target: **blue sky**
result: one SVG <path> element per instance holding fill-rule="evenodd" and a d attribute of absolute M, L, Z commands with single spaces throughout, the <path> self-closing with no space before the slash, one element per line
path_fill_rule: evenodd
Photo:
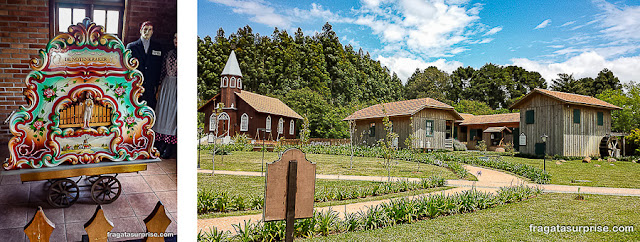
<path fill-rule="evenodd" d="M 346 0 L 342 1 L 298 0 L 269 1 L 259 0 L 198 0 L 198 36 L 214 35 L 221 26 L 227 35 L 246 25 L 251 26 L 254 32 L 270 36 L 275 27 L 286 30 L 292 35 L 299 26 L 307 36 L 320 31 L 325 22 L 331 23 L 341 42 L 369 52 L 371 56 L 396 73 L 404 81 L 418 68 L 422 69 L 433 65 L 450 73 L 460 66 L 471 66 L 477 69 L 486 63 L 505 65 L 517 65 L 529 70 L 540 72 L 548 81 L 561 73 L 570 73 L 576 77 L 595 76 L 604 68 L 610 68 L 623 82 L 640 81 L 640 1 L 553 1 L 549 0 L 527 1 L 403 0 Z"/>

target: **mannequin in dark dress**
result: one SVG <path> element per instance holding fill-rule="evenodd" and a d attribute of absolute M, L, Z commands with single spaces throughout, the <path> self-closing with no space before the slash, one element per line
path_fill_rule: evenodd
<path fill-rule="evenodd" d="M 131 49 L 133 57 L 137 58 L 139 64 L 137 69 L 142 72 L 144 79 L 143 87 L 145 90 L 140 99 L 147 102 L 147 106 L 155 109 L 156 103 L 156 92 L 160 81 L 163 59 L 163 51 L 162 46 L 153 39 L 152 40 L 153 30 L 153 24 L 149 21 L 143 22 L 140 30 L 141 38 L 128 44 L 127 45 L 127 49 Z"/>

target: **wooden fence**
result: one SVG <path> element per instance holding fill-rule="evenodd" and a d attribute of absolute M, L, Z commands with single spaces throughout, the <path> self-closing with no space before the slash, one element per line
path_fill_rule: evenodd
<path fill-rule="evenodd" d="M 144 220 L 146 231 L 143 241 L 156 242 L 165 241 L 165 237 L 154 237 L 149 235 L 167 235 L 165 232 L 172 220 L 167 215 L 163 204 L 159 200 L 153 211 Z M 84 228 L 87 234 L 83 236 L 83 241 L 88 241 L 107 242 L 109 238 L 109 233 L 114 227 L 113 223 L 105 216 L 101 206 L 99 204 L 94 214 L 88 222 L 84 224 Z M 38 210 L 32 219 L 24 228 L 25 233 L 31 242 L 43 242 L 50 241 L 50 237 L 56 225 L 48 219 L 40 206 Z M 174 234 L 173 237 L 167 237 L 174 242 L 176 238 Z M 142 234 L 143 233 L 129 232 L 130 233 Z"/>

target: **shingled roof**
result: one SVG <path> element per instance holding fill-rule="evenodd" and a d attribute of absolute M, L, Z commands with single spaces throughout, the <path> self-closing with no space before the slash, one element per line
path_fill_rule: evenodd
<path fill-rule="evenodd" d="M 520 113 L 507 113 L 505 114 L 483 115 L 460 114 L 465 119 L 459 125 L 468 125 L 487 124 L 510 123 L 520 123 Z"/>
<path fill-rule="evenodd" d="M 342 120 L 344 121 L 365 119 L 378 118 L 384 117 L 383 106 L 386 113 L 386 115 L 390 117 L 395 116 L 401 116 L 412 115 L 426 108 L 429 108 L 445 110 L 449 110 L 459 119 L 463 118 L 456 112 L 452 106 L 446 104 L 430 98 L 422 98 L 420 99 L 415 99 L 395 102 L 379 104 L 374 105 L 357 111 Z"/>
<path fill-rule="evenodd" d="M 536 88 L 531 92 L 526 95 L 520 100 L 512 105 L 511 105 L 510 109 L 516 109 L 521 107 L 526 101 L 532 97 L 537 94 L 544 95 L 565 103 L 595 107 L 607 109 L 622 109 L 622 108 L 596 98 L 589 96 L 568 93 Z"/>
<path fill-rule="evenodd" d="M 242 90 L 244 91 L 234 93 L 243 100 L 258 112 L 266 113 L 299 119 L 303 119 L 303 117 L 298 114 L 280 100 L 278 99 L 261 95 L 246 91 Z"/>

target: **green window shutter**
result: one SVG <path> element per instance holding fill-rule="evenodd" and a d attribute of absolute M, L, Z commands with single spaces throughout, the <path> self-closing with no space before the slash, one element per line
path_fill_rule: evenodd
<path fill-rule="evenodd" d="M 573 122 L 579 124 L 580 122 L 580 118 L 581 114 L 580 109 L 573 109 Z"/>
<path fill-rule="evenodd" d="M 597 115 L 597 125 L 599 126 L 603 126 L 603 121 L 604 117 L 603 116 L 603 112 L 598 112 Z"/>
<path fill-rule="evenodd" d="M 375 137 L 375 123 L 371 123 L 370 125 L 369 136 L 371 137 Z"/>
<path fill-rule="evenodd" d="M 534 124 L 535 118 L 535 114 L 534 110 L 528 110 L 527 112 L 526 110 L 525 116 L 526 120 L 526 124 Z"/>
<path fill-rule="evenodd" d="M 432 120 L 426 120 L 426 127 L 425 132 L 426 130 L 426 136 L 428 137 L 432 137 L 433 135 L 434 125 L 434 121 Z"/>

